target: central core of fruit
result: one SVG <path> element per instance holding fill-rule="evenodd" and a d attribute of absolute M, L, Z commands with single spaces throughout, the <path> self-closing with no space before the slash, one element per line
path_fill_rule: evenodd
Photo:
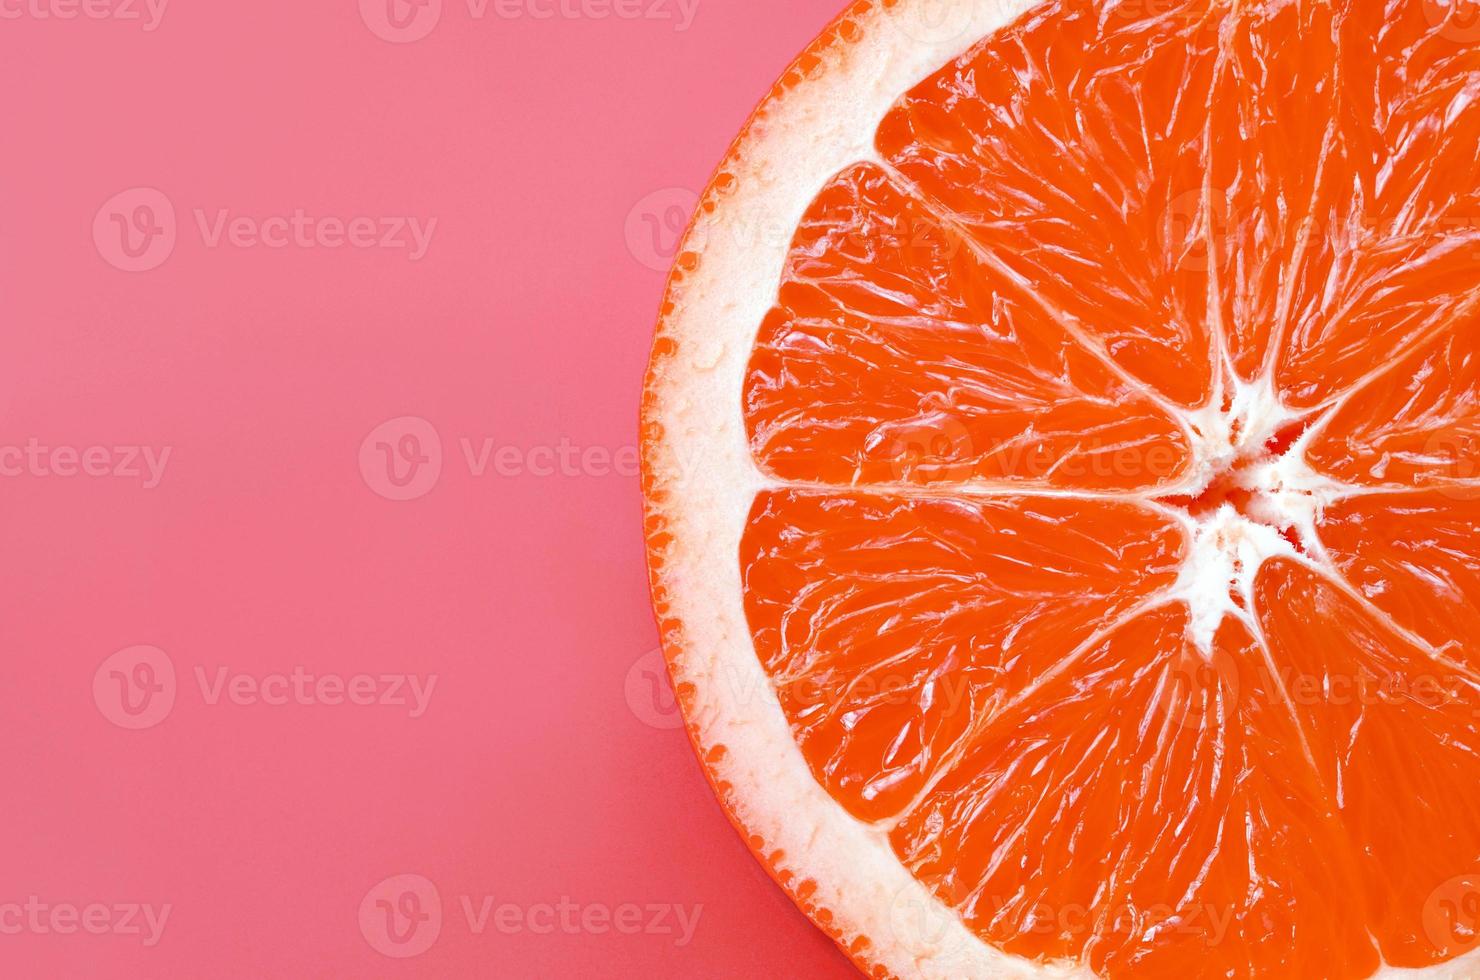
<path fill-rule="evenodd" d="M 1225 615 L 1246 620 L 1251 603 L 1254 580 L 1262 563 L 1273 557 L 1309 558 L 1314 541 L 1314 523 L 1326 499 L 1324 482 L 1309 469 L 1298 446 L 1308 422 L 1285 413 L 1267 392 L 1244 388 L 1221 411 L 1191 420 L 1200 477 L 1190 490 L 1160 498 L 1161 503 L 1185 512 L 1192 538 L 1178 584 L 1178 591 L 1191 610 L 1190 628 L 1197 645 L 1207 652 Z"/>
<path fill-rule="evenodd" d="M 1295 551 L 1304 553 L 1304 547 L 1296 526 L 1308 508 L 1307 502 L 1314 497 L 1313 491 L 1299 486 L 1300 481 L 1286 479 L 1299 464 L 1299 458 L 1288 454 L 1290 446 L 1301 430 L 1292 426 L 1273 437 L 1255 451 L 1235 452 L 1231 460 L 1215 467 L 1205 486 L 1200 492 L 1163 498 L 1165 502 L 1180 507 L 1196 520 L 1205 521 L 1220 512 L 1236 515 L 1248 521 L 1272 528 L 1288 541 Z"/>

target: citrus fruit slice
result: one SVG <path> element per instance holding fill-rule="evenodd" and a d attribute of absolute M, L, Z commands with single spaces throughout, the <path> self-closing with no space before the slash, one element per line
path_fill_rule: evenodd
<path fill-rule="evenodd" d="M 869 975 L 906 977 L 1327 978 L 1480 976 L 1480 335 L 1480 13 L 1460 0 L 1047 0 L 873 0 L 856 4 L 805 52 L 756 111 L 705 194 L 671 276 L 643 397 L 643 458 L 649 564 L 663 644 L 691 738 L 726 811 L 779 882 Z"/>

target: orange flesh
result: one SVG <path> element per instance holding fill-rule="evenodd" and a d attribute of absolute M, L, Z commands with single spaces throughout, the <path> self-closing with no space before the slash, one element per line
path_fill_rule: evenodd
<path fill-rule="evenodd" d="M 1480 289 L 1480 53 L 1467 9 L 1428 2 L 1076 3 L 1051 0 L 963 55 L 903 97 L 876 133 L 880 158 L 835 176 L 798 227 L 775 306 L 761 327 L 746 377 L 743 406 L 755 462 L 778 486 L 756 498 L 740 553 L 752 638 L 815 779 L 849 812 L 886 830 L 898 858 L 985 940 L 1027 959 L 1083 962 L 1103 977 L 1369 977 L 1382 962 L 1411 968 L 1442 962 L 1480 946 L 1480 651 L 1480 475 L 1473 470 L 1480 445 Z M 1245 468 L 1290 453 L 1340 488 L 1304 539 L 1280 525 L 1294 553 L 1264 563 L 1205 644 L 1194 642 L 1188 605 L 1166 597 L 1189 552 L 1177 511 L 1199 519 L 1228 506 L 1254 520 Z M 1267 379 L 1294 420 L 1190 487 L 1194 448 L 1177 412 L 1228 406 L 1233 385 Z"/>

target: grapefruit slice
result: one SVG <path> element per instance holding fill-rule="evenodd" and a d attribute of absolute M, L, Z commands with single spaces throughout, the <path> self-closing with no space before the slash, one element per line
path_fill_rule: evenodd
<path fill-rule="evenodd" d="M 884 977 L 1328 978 L 1480 976 L 1480 473 L 1480 288 L 1480 33 L 1465 0 L 1047 0 L 867 0 L 855 4 L 803 54 L 750 119 L 705 195 L 672 272 L 644 392 L 643 446 L 646 529 L 655 611 L 690 737 L 726 811 L 775 878 L 867 974 Z"/>

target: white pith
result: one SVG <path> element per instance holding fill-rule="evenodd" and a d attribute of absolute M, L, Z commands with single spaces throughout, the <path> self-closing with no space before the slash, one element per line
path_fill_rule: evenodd
<path fill-rule="evenodd" d="M 689 730 L 728 807 L 748 835 L 761 839 L 776 871 L 817 884 L 808 906 L 827 910 L 844 946 L 863 935 L 873 943 L 861 958 L 898 976 L 951 980 L 1095 976 L 1077 964 L 1038 964 L 1004 953 L 981 940 L 904 868 L 889 845 L 887 830 L 852 818 L 813 778 L 754 648 L 745 615 L 739 553 L 748 514 L 757 492 L 781 485 L 763 475 L 753 462 L 741 413 L 743 376 L 762 319 L 775 301 L 792 232 L 824 183 L 854 162 L 877 159 L 872 140 L 880 120 L 902 94 L 989 33 L 1034 5 L 1033 0 L 903 0 L 887 11 L 880 6 L 854 16 L 858 36 L 826 50 L 820 70 L 765 103 L 722 169 L 738 179 L 724 195 L 711 188 L 681 251 L 698 254 L 697 266 L 673 283 L 659 336 L 676 342 L 674 354 L 655 361 L 647 417 L 662 424 L 661 437 L 645 437 L 644 464 L 649 478 L 665 495 L 647 504 L 668 537 L 654 580 L 670 610 L 664 640 L 677 686 L 684 690 Z M 1197 519 L 1157 498 L 1195 493 L 1297 416 L 1279 404 L 1270 384 L 1237 383 L 1223 411 L 1221 392 L 1207 408 L 1181 414 L 1194 447 L 1194 466 L 1180 485 L 1129 498 L 1180 522 L 1188 539 L 1182 573 L 1161 601 L 1188 603 L 1194 639 L 1205 650 L 1224 615 L 1247 619 L 1253 580 L 1261 562 L 1280 555 L 1335 573 L 1319 549 L 1314 525 L 1324 507 L 1353 490 L 1320 477 L 1305 466 L 1303 450 L 1319 423 L 1282 455 L 1257 461 L 1242 472 L 1245 488 L 1255 493 L 1254 521 L 1227 506 Z M 1453 980 L 1480 975 L 1480 952 L 1424 971 L 1383 968 L 1377 976 Z M 1276 529 L 1294 528 L 1305 553 L 1296 550 Z M 1230 601 L 1230 585 L 1247 598 L 1243 609 Z"/>
<path fill-rule="evenodd" d="M 1248 609 L 1254 608 L 1253 586 L 1262 563 L 1278 556 L 1305 563 L 1325 562 L 1315 528 L 1325 507 L 1356 489 L 1325 478 L 1305 464 L 1304 449 L 1316 427 L 1278 456 L 1262 449 L 1283 425 L 1302 417 L 1281 404 L 1269 372 L 1251 381 L 1233 380 L 1226 411 L 1218 401 L 1193 411 L 1172 410 L 1192 435 L 1193 459 L 1190 475 L 1169 495 L 1197 494 L 1224 472 L 1233 471 L 1238 486 L 1254 495 L 1247 516 L 1228 504 L 1200 517 L 1169 511 L 1183 526 L 1188 540 L 1180 577 L 1166 598 L 1187 603 L 1193 640 L 1200 651 L 1209 652 L 1218 627 L 1226 616 L 1236 618 L 1257 631 Z M 1292 529 L 1303 547 L 1299 550 L 1279 531 Z M 1241 605 L 1232 599 L 1234 592 L 1243 599 Z M 1339 574 L 1332 566 L 1324 571 Z"/>

